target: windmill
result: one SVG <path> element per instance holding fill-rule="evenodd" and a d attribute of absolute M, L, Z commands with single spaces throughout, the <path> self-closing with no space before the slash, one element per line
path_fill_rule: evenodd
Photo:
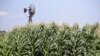
<path fill-rule="evenodd" d="M 34 16 L 35 12 L 35 7 L 31 4 L 28 9 L 26 8 L 24 8 L 24 13 L 28 12 L 29 16 L 28 15 L 29 19 L 29 23 L 33 22 L 32 21 L 32 17 Z"/>

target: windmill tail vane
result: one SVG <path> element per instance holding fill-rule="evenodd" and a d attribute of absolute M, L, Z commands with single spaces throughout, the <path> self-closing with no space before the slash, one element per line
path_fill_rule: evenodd
<path fill-rule="evenodd" d="M 32 8 L 32 4 L 31 7 L 30 5 L 28 9 L 26 8 L 24 8 L 24 13 L 28 12 L 29 16 L 29 21 L 27 22 L 31 23 L 32 21 L 32 17 L 34 16 L 35 12 L 35 7 Z"/>
<path fill-rule="evenodd" d="M 24 7 L 24 13 L 28 12 L 27 11 L 26 7 L 25 9 Z"/>

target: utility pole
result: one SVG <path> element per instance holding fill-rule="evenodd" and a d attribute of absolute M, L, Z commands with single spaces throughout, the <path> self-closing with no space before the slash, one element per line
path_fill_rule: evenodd
<path fill-rule="evenodd" d="M 28 22 L 31 23 L 32 23 L 32 17 L 34 16 L 35 12 L 35 7 L 31 7 L 33 6 L 31 4 L 28 9 L 26 8 L 24 8 L 24 12 L 25 14 L 28 10 L 29 17 L 28 15 L 29 19 Z"/>

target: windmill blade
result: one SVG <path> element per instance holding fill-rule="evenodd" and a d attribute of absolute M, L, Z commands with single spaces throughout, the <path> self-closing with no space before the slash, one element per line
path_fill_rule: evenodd
<path fill-rule="evenodd" d="M 25 9 L 24 7 L 24 13 L 28 12 L 27 11 L 26 7 Z"/>
<path fill-rule="evenodd" d="M 35 6 L 34 5 L 32 6 L 34 11 L 35 11 Z"/>
<path fill-rule="evenodd" d="M 32 4 L 30 4 L 29 8 L 30 8 L 33 10 L 31 11 L 35 11 L 35 6 Z"/>

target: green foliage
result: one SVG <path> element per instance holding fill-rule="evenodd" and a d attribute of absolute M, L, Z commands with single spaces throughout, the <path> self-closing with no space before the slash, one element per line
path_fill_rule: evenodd
<path fill-rule="evenodd" d="M 14 30 L 3 35 L 0 35 L 0 56 L 99 56 L 100 52 L 100 37 L 97 31 L 99 31 L 100 31 L 100 30 L 98 30 L 98 26 L 99 28 L 100 26 L 98 23 L 94 25 L 91 26 L 89 25 L 84 26 L 81 30 L 78 25 L 79 24 L 76 24 L 72 27 L 66 26 L 68 25 L 59 26 L 54 23 L 53 23 L 49 25 L 42 24 L 36 25 L 29 25 L 25 27 L 22 27 L 14 29 Z"/>

